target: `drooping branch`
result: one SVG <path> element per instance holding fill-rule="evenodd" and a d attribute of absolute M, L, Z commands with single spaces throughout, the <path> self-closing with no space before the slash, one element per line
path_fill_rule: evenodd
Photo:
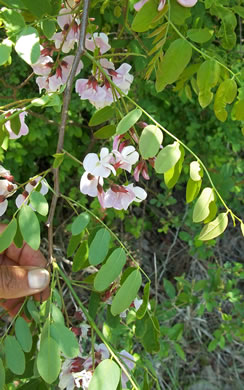
<path fill-rule="evenodd" d="M 77 51 L 74 59 L 69 77 L 67 81 L 66 86 L 64 93 L 63 105 L 62 109 L 61 118 L 61 122 L 59 128 L 59 133 L 58 142 L 57 146 L 56 153 L 60 153 L 63 149 L 65 129 L 67 124 L 68 112 L 73 87 L 73 83 L 79 62 L 80 58 L 83 54 L 85 50 L 85 43 L 86 31 L 88 19 L 90 0 L 84 0 L 82 17 L 81 20 L 81 25 L 78 43 Z M 48 232 L 48 239 L 49 259 L 49 263 L 52 262 L 53 254 L 53 221 L 58 198 L 59 196 L 59 168 L 53 168 L 54 182 L 54 192 L 51 203 L 50 210 L 47 222 Z"/>

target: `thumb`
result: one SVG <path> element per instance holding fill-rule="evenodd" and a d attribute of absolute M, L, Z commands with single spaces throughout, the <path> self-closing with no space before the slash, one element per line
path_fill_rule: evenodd
<path fill-rule="evenodd" d="M 46 269 L 42 268 L 33 267 L 27 266 L 12 266 L 0 265 L 0 298 L 9 299 L 23 297 L 35 294 L 44 290 L 48 286 L 50 278 L 49 273 Z"/>

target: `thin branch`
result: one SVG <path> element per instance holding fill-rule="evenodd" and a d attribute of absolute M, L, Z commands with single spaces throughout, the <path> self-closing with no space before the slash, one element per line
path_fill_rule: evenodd
<path fill-rule="evenodd" d="M 68 115 L 68 109 L 71 97 L 74 78 L 76 73 L 79 62 L 81 57 L 85 51 L 85 41 L 86 31 L 88 19 L 88 15 L 90 0 L 84 0 L 83 12 L 82 15 L 81 26 L 77 50 L 71 70 L 66 86 L 64 97 L 61 117 L 61 121 L 59 129 L 59 135 L 56 153 L 60 153 L 62 151 L 64 142 L 64 136 Z M 52 200 L 49 214 L 47 222 L 48 232 L 48 236 L 49 264 L 53 259 L 53 220 L 58 199 L 59 195 L 59 168 L 53 169 L 54 179 L 54 194 Z"/>

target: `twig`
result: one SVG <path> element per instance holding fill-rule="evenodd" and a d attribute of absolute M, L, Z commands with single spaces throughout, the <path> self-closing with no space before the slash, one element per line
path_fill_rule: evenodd
<path fill-rule="evenodd" d="M 74 60 L 68 80 L 65 88 L 63 104 L 61 116 L 61 121 L 59 129 L 59 135 L 56 153 L 61 153 L 63 146 L 65 129 L 68 116 L 68 109 L 71 97 L 73 82 L 79 62 L 81 57 L 85 51 L 85 40 L 87 23 L 88 19 L 88 15 L 90 0 L 84 0 L 84 4 L 82 16 L 80 33 L 79 38 L 77 51 Z M 52 199 L 50 210 L 47 222 L 48 232 L 48 241 L 49 263 L 53 261 L 53 220 L 55 212 L 57 202 L 59 195 L 59 168 L 53 168 L 54 180 L 54 193 Z"/>

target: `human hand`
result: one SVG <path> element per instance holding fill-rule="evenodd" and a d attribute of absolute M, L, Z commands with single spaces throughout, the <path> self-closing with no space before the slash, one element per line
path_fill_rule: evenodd
<path fill-rule="evenodd" d="M 49 297 L 49 289 L 48 285 L 50 280 L 49 273 L 45 268 L 47 263 L 44 257 L 40 251 L 35 251 L 25 243 L 24 243 L 22 248 L 18 248 L 12 243 L 5 251 L 0 254 L 0 305 L 6 309 L 11 315 L 16 315 L 24 301 L 24 297 L 31 295 L 33 295 L 36 300 L 40 300 L 40 296 L 44 301 Z M 0 234 L 6 227 L 6 225 L 0 225 Z"/>

